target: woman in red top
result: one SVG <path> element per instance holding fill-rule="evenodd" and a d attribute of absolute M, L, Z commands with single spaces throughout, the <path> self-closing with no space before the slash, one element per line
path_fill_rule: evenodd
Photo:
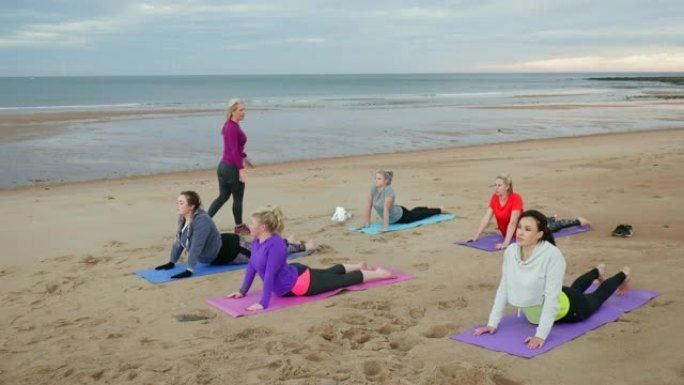
<path fill-rule="evenodd" d="M 488 209 L 482 218 L 478 229 L 471 241 L 477 241 L 493 217 L 496 217 L 497 225 L 504 239 L 502 243 L 495 244 L 497 249 L 505 249 L 511 242 L 515 238 L 517 225 L 521 214 L 524 210 L 522 197 L 518 194 L 513 192 L 512 180 L 509 175 L 498 175 L 495 180 L 495 192 L 490 200 Z M 554 216 L 547 218 L 549 228 L 553 233 L 564 228 L 575 226 L 589 226 L 592 224 L 588 220 L 582 217 L 578 217 L 574 219 L 560 219 Z"/>
<path fill-rule="evenodd" d="M 518 220 L 523 210 L 523 202 L 522 197 L 518 194 L 513 192 L 512 180 L 509 175 L 501 175 L 496 177 L 495 182 L 495 192 L 490 200 L 488 209 L 482 218 L 477 231 L 473 237 L 472 242 L 478 240 L 484 230 L 490 222 L 493 216 L 496 218 L 498 227 L 505 240 L 501 243 L 496 244 L 497 249 L 504 249 L 508 246 L 515 235 Z"/>

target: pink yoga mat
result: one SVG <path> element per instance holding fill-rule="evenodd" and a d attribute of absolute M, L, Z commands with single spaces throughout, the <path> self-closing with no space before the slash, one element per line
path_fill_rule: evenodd
<path fill-rule="evenodd" d="M 245 309 L 253 304 L 258 303 L 261 298 L 262 290 L 253 291 L 249 292 L 244 298 L 235 299 L 220 297 L 210 298 L 205 300 L 206 303 L 219 309 L 236 318 L 242 316 L 252 315 L 277 310 L 288 307 L 316 301 L 330 297 L 344 290 L 355 291 L 360 291 L 373 288 L 397 283 L 414 279 L 415 276 L 393 269 L 387 268 L 387 270 L 392 271 L 398 278 L 381 280 L 350 286 L 344 289 L 339 289 L 323 293 L 313 296 L 291 297 L 282 297 L 272 296 L 270 303 L 268 308 L 260 311 L 249 311 Z"/>

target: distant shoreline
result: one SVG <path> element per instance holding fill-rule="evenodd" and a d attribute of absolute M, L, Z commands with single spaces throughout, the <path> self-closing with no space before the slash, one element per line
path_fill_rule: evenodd
<path fill-rule="evenodd" d="M 595 77 L 587 78 L 587 80 L 598 81 L 654 81 L 673 84 L 678 85 L 684 85 L 684 76 L 675 77 L 665 76 L 666 77 L 660 76 L 645 77 L 640 76 L 636 77 Z"/>

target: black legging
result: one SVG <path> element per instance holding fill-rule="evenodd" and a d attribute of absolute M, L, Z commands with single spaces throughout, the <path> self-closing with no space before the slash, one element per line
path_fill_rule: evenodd
<path fill-rule="evenodd" d="M 208 211 L 208 215 L 213 217 L 218 211 L 229 199 L 232 193 L 233 197 L 233 203 L 232 208 L 235 224 L 239 225 L 243 224 L 242 219 L 242 207 L 245 188 L 245 183 L 240 182 L 239 177 L 239 172 L 236 166 L 234 165 L 221 162 L 217 168 L 217 172 L 219 188 L 219 195 L 212 203 Z"/>
<path fill-rule="evenodd" d="M 247 258 L 251 258 L 251 251 L 248 243 L 244 246 L 240 244 L 240 236 L 233 233 L 222 233 L 221 235 L 222 245 L 216 258 L 210 263 L 213 265 L 224 265 L 231 264 L 240 253 Z M 303 244 L 290 244 L 287 240 L 283 240 L 288 250 L 288 254 L 299 252 L 306 251 L 306 246 Z"/>
<path fill-rule="evenodd" d="M 363 282 L 363 272 L 357 271 L 347 273 L 345 268 L 342 264 L 335 265 L 327 269 L 312 269 L 305 265 L 297 263 L 291 264 L 296 267 L 299 275 L 310 269 L 310 285 L 308 291 L 303 295 L 310 296 L 346 287 Z M 293 296 L 293 292 L 289 292 L 285 296 Z"/>
<path fill-rule="evenodd" d="M 595 268 L 584 274 L 575 280 L 570 287 L 563 287 L 563 292 L 568 296 L 570 307 L 567 315 L 558 321 L 561 322 L 578 322 L 586 319 L 599 309 L 604 302 L 611 296 L 626 279 L 626 275 L 621 271 L 612 277 L 602 282 L 598 288 L 592 293 L 584 293 L 591 285 L 593 281 L 599 277 L 599 270 Z"/>
<path fill-rule="evenodd" d="M 564 228 L 576 226 L 580 226 L 580 222 L 579 219 L 557 219 L 554 217 L 547 217 L 548 226 L 551 232 L 555 232 L 559 230 Z"/>
<path fill-rule="evenodd" d="M 437 208 L 420 207 L 416 207 L 409 211 L 405 206 L 400 206 L 402 210 L 402 215 L 400 219 L 396 223 L 409 223 L 417 221 L 436 215 L 441 214 L 441 209 Z"/>
<path fill-rule="evenodd" d="M 251 254 L 250 250 L 245 248 L 240 245 L 240 237 L 233 233 L 222 233 L 221 236 L 222 245 L 216 258 L 211 263 L 211 265 L 227 265 L 234 261 L 238 254 L 242 254 L 249 258 Z"/>

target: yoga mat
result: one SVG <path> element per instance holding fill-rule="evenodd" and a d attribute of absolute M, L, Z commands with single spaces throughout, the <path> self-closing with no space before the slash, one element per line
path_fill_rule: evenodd
<path fill-rule="evenodd" d="M 397 283 L 414 279 L 415 276 L 396 270 L 387 268 L 387 270 L 392 271 L 398 278 L 374 281 L 350 286 L 346 288 L 326 292 L 313 296 L 282 297 L 272 296 L 268 309 L 257 311 L 249 311 L 245 309 L 261 300 L 262 290 L 251 291 L 244 297 L 236 299 L 221 297 L 210 298 L 204 301 L 208 304 L 215 307 L 236 318 L 242 316 L 257 314 L 273 311 L 288 307 L 316 301 L 330 297 L 344 290 L 355 291 L 359 291 L 368 289 Z"/>
<path fill-rule="evenodd" d="M 427 224 L 440 223 L 438 222 L 449 221 L 455 219 L 455 215 L 449 214 L 437 214 L 422 220 L 409 223 L 395 224 L 389 225 L 387 232 L 399 231 L 417 227 Z M 373 235 L 383 234 L 379 230 L 383 227 L 383 223 L 376 222 L 367 227 L 350 227 L 346 230 L 350 231 Z"/>
<path fill-rule="evenodd" d="M 528 322 L 523 314 L 518 318 L 515 314 L 504 317 L 500 323 L 495 334 L 487 334 L 474 337 L 473 332 L 476 328 L 485 325 L 478 325 L 460 334 L 451 337 L 451 339 L 482 347 L 490 350 L 502 352 L 525 358 L 531 358 L 546 352 L 606 323 L 615 321 L 623 314 L 634 310 L 644 305 L 651 299 L 656 297 L 660 294 L 654 291 L 637 289 L 630 289 L 624 296 L 613 295 L 603 304 L 599 310 L 586 320 L 575 323 L 555 323 L 543 347 L 539 349 L 531 350 L 523 342 L 526 337 L 535 335 L 536 326 Z"/>
<path fill-rule="evenodd" d="M 500 233 L 495 233 L 484 236 L 474 242 L 456 242 L 456 244 L 475 248 L 491 252 L 500 251 L 494 246 L 498 243 L 502 243 L 504 239 Z M 572 226 L 574 227 L 565 228 L 553 233 L 554 239 L 579 233 L 591 231 L 593 229 L 588 226 Z M 515 244 L 515 238 L 510 242 Z"/>
<path fill-rule="evenodd" d="M 139 270 L 134 273 L 154 284 L 183 280 L 187 278 L 179 279 L 172 279 L 170 277 L 186 270 L 186 263 L 178 263 L 173 269 L 167 270 L 161 270 L 149 269 Z M 188 278 L 194 278 L 202 276 L 236 270 L 245 269 L 248 264 L 216 265 L 210 265 L 198 263 L 195 268 L 191 277 Z M 288 259 L 293 259 L 312 254 L 306 250 L 302 252 L 293 253 L 288 255 Z"/>

